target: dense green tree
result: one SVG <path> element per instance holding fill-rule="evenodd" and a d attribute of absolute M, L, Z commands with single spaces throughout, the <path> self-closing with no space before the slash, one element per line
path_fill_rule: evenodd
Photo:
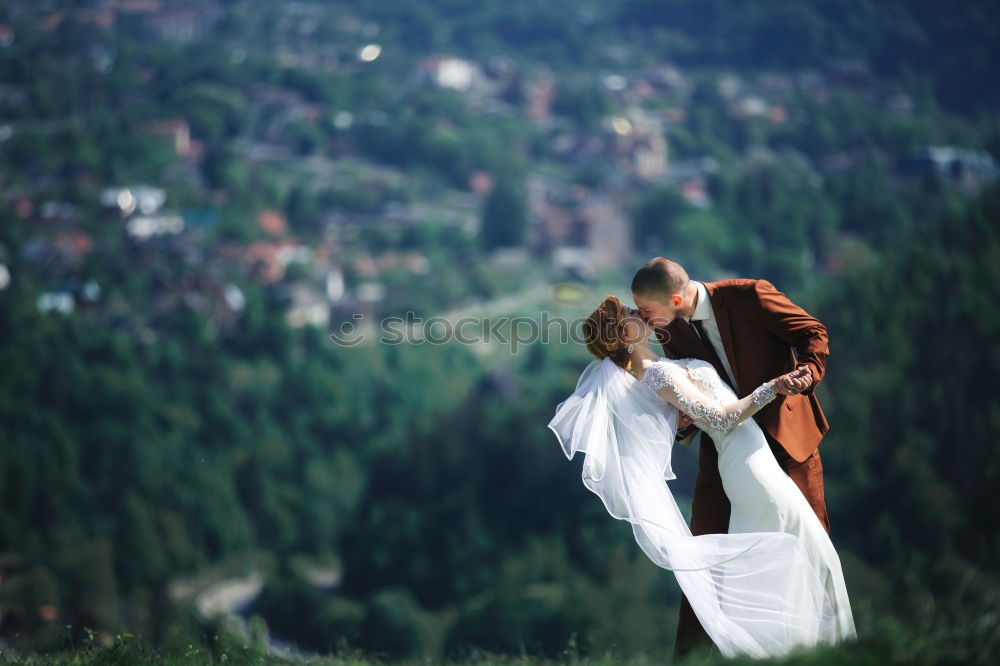
<path fill-rule="evenodd" d="M 523 243 L 527 222 L 526 204 L 521 189 L 510 176 L 500 176 L 493 189 L 484 201 L 482 210 L 480 234 L 482 245 L 488 249 L 519 246 Z"/>
<path fill-rule="evenodd" d="M 823 396 L 835 425 L 824 448 L 834 480 L 830 497 L 834 526 L 839 522 L 849 543 L 872 562 L 898 573 L 892 578 L 909 588 L 926 586 L 943 595 L 960 594 L 950 577 L 961 571 L 976 577 L 981 570 L 996 576 L 997 545 L 986 526 L 991 522 L 991 498 L 997 483 L 997 466 L 993 463 L 1000 397 L 990 376 L 1000 324 L 990 305 L 998 299 L 1000 242 L 994 221 L 1000 216 L 1000 191 L 994 190 L 967 213 L 937 220 L 933 228 L 891 252 L 883 266 L 839 281 L 817 313 L 832 331 L 831 371 Z M 950 560 L 951 564 L 937 576 L 931 572 Z M 988 585 L 978 593 L 990 594 Z"/>
<path fill-rule="evenodd" d="M 600 83 L 588 77 L 582 77 L 574 80 L 561 81 L 558 86 L 553 104 L 554 111 L 571 119 L 586 128 L 595 129 L 611 111 L 613 107 L 610 96 Z"/>

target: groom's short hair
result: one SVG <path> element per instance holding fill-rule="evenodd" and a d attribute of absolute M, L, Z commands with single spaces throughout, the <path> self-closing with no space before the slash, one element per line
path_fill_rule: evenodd
<path fill-rule="evenodd" d="M 645 264 L 636 272 L 631 284 L 632 293 L 641 296 L 648 296 L 663 300 L 675 293 L 681 293 L 690 281 L 687 273 L 680 264 L 662 257 L 656 257 Z"/>

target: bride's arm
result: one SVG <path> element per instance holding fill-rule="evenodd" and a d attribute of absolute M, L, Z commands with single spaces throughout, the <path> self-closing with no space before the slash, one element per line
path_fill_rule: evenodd
<path fill-rule="evenodd" d="M 766 382 L 744 398 L 726 404 L 714 399 L 699 389 L 680 367 L 660 364 L 653 364 L 645 371 L 652 374 L 650 380 L 660 396 L 699 423 L 720 431 L 727 432 L 757 412 L 773 400 L 776 395 L 774 380 Z"/>

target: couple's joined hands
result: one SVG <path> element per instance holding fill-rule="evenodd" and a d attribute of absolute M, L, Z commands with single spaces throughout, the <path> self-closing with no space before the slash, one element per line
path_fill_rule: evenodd
<path fill-rule="evenodd" d="M 779 394 L 788 395 L 796 395 L 808 389 L 813 383 L 813 377 L 810 365 L 802 365 L 795 370 L 779 377 L 772 381 L 775 389 Z"/>
<path fill-rule="evenodd" d="M 802 365 L 795 370 L 778 377 L 771 382 L 774 388 L 779 394 L 786 395 L 796 395 L 809 388 L 813 383 L 813 378 L 810 366 L 806 365 Z M 677 429 L 681 432 L 694 424 L 694 420 L 687 414 L 682 412 L 679 417 Z"/>

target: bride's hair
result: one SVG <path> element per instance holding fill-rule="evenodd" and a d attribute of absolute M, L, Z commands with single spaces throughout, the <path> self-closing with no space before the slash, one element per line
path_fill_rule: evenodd
<path fill-rule="evenodd" d="M 626 307 L 614 295 L 609 295 L 582 324 L 582 331 L 587 348 L 597 359 L 609 358 L 623 369 L 628 365 L 630 356 L 623 338 L 625 331 L 624 319 L 628 312 Z"/>

